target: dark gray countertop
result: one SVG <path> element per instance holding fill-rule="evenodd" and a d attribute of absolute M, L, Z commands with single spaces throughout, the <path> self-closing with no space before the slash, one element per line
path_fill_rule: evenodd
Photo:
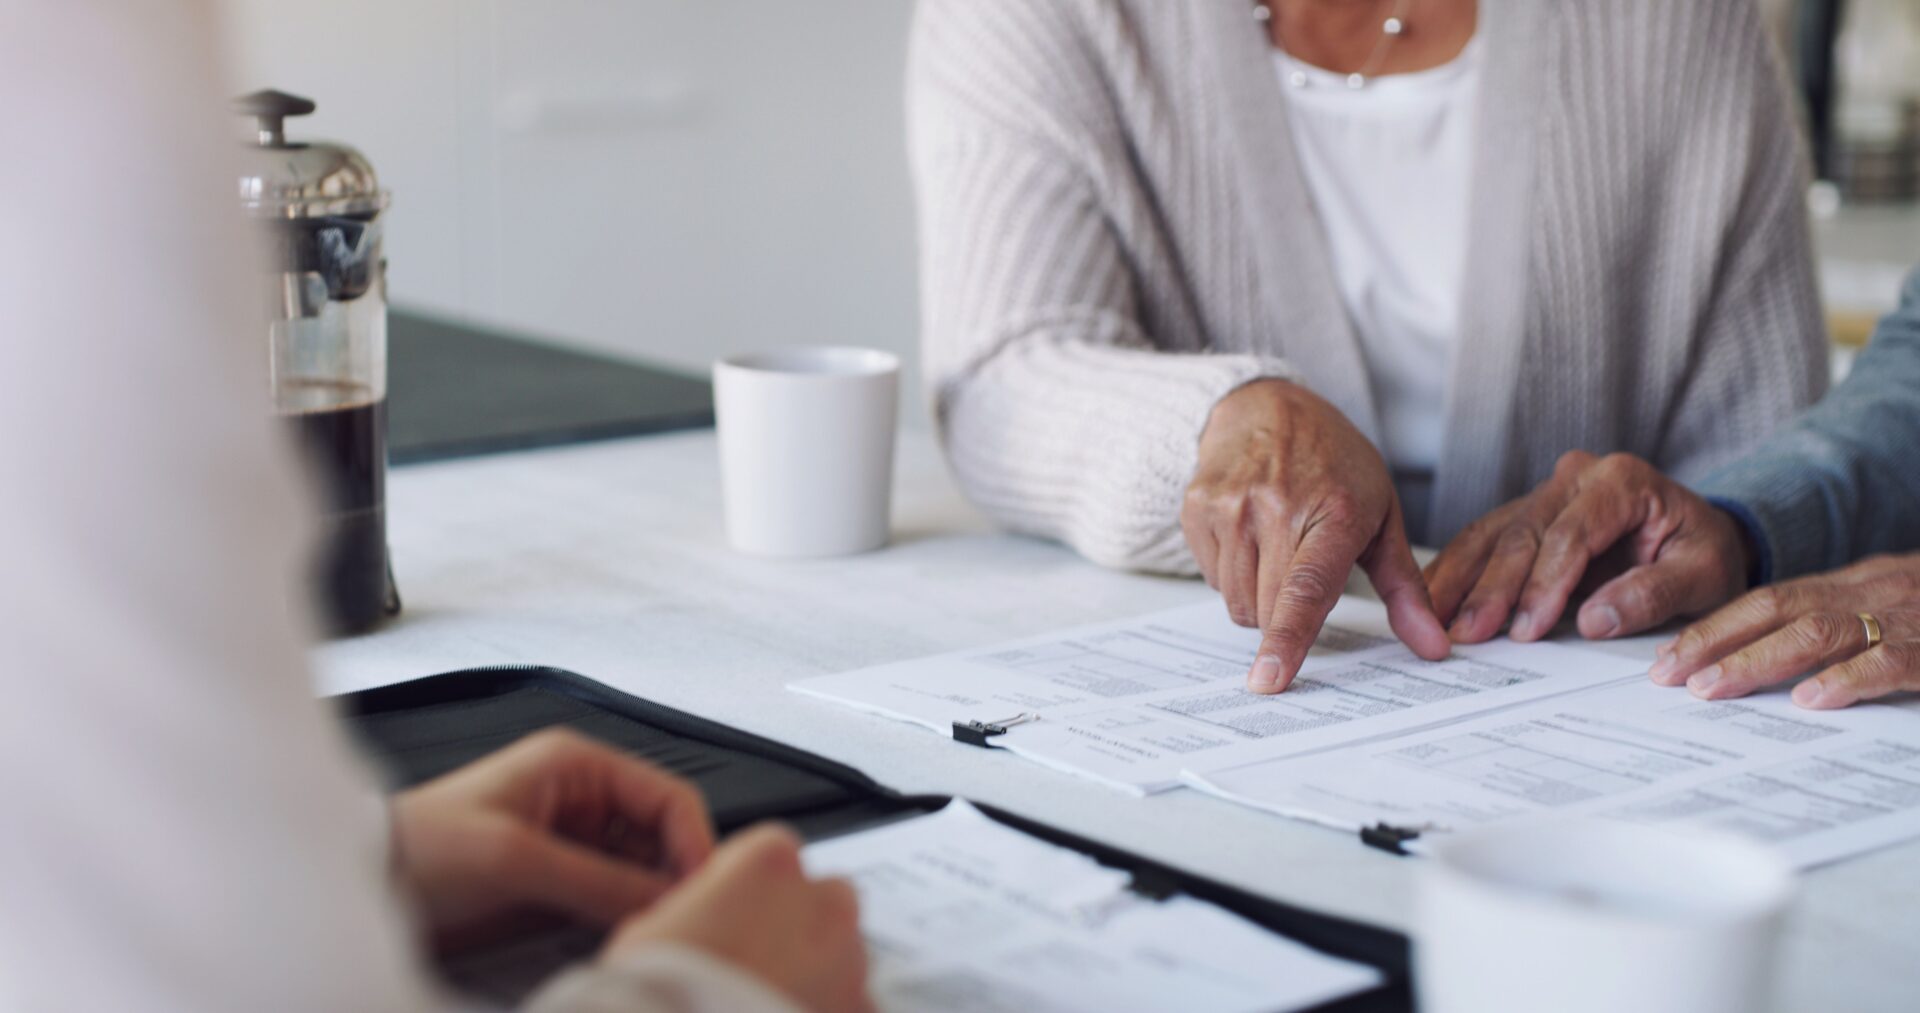
<path fill-rule="evenodd" d="M 404 309 L 389 313 L 389 455 L 393 465 L 709 426 L 713 423 L 711 389 L 706 379 L 634 361 L 613 358 Z"/>

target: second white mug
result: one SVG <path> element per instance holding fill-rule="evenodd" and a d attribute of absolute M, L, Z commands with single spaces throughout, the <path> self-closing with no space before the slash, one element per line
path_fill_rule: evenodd
<path fill-rule="evenodd" d="M 1774 949 L 1794 884 L 1791 868 L 1777 854 L 1754 842 L 1716 833 L 1683 833 L 1613 820 L 1549 817 L 1475 829 L 1437 844 L 1429 865 L 1421 871 L 1420 909 L 1415 948 L 1415 981 L 1424 1013 L 1761 1013 L 1768 1008 Z"/>
<path fill-rule="evenodd" d="M 802 347 L 741 355 L 719 360 L 714 367 L 715 402 L 725 520 L 730 542 L 744 554 L 787 557 L 814 557 L 850 554 L 879 548 L 888 541 L 895 427 L 897 420 L 899 359 L 888 352 L 853 347 Z"/>

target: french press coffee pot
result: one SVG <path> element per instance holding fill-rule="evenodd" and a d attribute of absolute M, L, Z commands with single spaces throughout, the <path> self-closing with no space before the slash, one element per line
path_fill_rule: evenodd
<path fill-rule="evenodd" d="M 288 141 L 283 121 L 315 111 L 313 101 L 269 89 L 236 99 L 235 111 L 257 119 L 257 137 L 247 148 L 239 196 L 248 218 L 263 231 L 268 252 L 266 325 L 274 407 L 297 443 L 323 497 L 323 535 L 312 567 L 322 618 L 330 635 L 362 632 L 400 609 L 387 548 L 385 516 L 387 333 L 381 215 L 390 202 L 366 159 L 355 149 L 334 143 Z"/>

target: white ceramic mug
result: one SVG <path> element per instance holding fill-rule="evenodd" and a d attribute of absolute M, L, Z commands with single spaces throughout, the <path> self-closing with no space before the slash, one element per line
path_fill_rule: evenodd
<path fill-rule="evenodd" d="M 715 362 L 714 385 L 725 521 L 731 544 L 745 554 L 790 557 L 848 555 L 881 547 L 888 540 L 894 439 L 897 416 L 899 359 L 878 350 L 844 347 L 800 347 L 735 356 Z"/>
<path fill-rule="evenodd" d="M 1758 1013 L 1769 1008 L 1774 948 L 1795 885 L 1792 870 L 1782 857 L 1754 842 L 1718 834 L 1692 834 L 1603 819 L 1545 819 L 1478 829 L 1437 843 L 1421 877 L 1414 978 L 1423 1013 L 1492 1013 L 1548 1010 L 1563 1013 Z"/>

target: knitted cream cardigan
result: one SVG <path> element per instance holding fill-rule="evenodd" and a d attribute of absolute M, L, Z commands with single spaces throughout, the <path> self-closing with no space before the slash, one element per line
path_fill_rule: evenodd
<path fill-rule="evenodd" d="M 1333 281 L 1321 226 L 1297 164 L 1268 43 L 1246 0 L 921 0 L 910 57 L 909 122 L 921 234 L 924 361 L 951 468 L 970 498 L 1009 528 L 1067 541 L 1090 558 L 1113 566 L 1191 572 L 1177 517 L 1209 410 L 1224 394 L 1256 377 L 1288 377 L 1312 386 L 1376 440 L 1379 427 L 1359 346 Z M 1465 299 L 1427 528 L 1412 535 L 1433 544 L 1546 476 L 1563 450 L 1632 451 L 1687 479 L 1723 461 L 1816 397 L 1826 386 L 1824 342 L 1802 199 L 1805 174 L 1786 89 L 1751 0 L 1481 0 L 1478 29 L 1487 39 Z"/>

